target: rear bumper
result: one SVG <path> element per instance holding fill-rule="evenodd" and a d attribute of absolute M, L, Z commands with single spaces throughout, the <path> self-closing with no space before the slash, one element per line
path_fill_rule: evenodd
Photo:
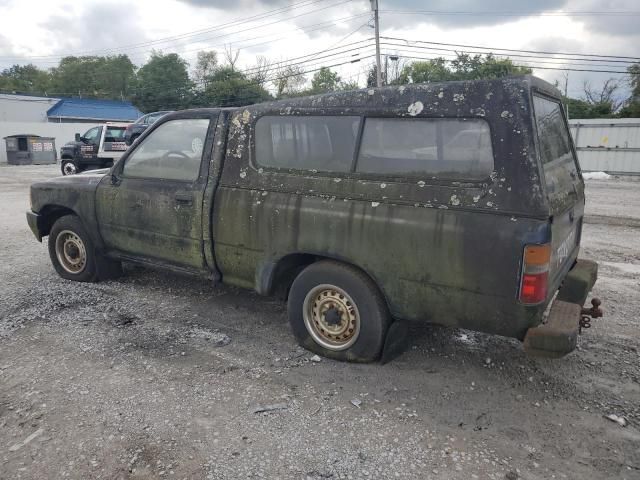
<path fill-rule="evenodd" d="M 38 241 L 42 242 L 41 228 L 40 230 L 41 220 L 42 216 L 32 211 L 27 211 L 26 214 L 27 222 L 31 230 Z"/>
<path fill-rule="evenodd" d="M 532 355 L 556 358 L 564 356 L 576 348 L 582 309 L 588 295 L 596 281 L 598 266 L 595 262 L 579 259 L 566 276 L 555 300 L 551 307 L 546 322 L 534 328 L 530 328 L 527 332 L 524 341 L 525 352 Z"/>

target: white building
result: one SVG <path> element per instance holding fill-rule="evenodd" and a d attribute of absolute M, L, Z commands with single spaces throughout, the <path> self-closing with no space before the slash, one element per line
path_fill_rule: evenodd
<path fill-rule="evenodd" d="M 47 111 L 59 102 L 60 98 L 53 98 L 24 95 L 4 94 L 0 93 L 0 122 L 48 122 Z"/>
<path fill-rule="evenodd" d="M 575 144 L 580 164 L 583 171 L 602 171 L 612 174 L 640 174 L 640 118 L 630 118 L 628 119 L 574 119 L 569 121 L 571 133 Z"/>

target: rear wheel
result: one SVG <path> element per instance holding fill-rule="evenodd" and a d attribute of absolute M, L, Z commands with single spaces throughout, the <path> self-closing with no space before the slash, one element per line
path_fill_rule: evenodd
<path fill-rule="evenodd" d="M 294 281 L 289 294 L 288 305 L 289 320 L 294 334 L 302 346 L 321 355 L 340 360 L 363 362 L 375 361 L 380 355 L 390 321 L 390 317 L 384 298 L 373 281 L 360 270 L 347 265 L 332 261 L 321 261 L 311 265 L 301 272 Z"/>
<path fill-rule="evenodd" d="M 71 160 L 62 160 L 61 167 L 62 174 L 66 176 L 67 175 L 71 175 L 79 173 L 79 170 L 75 163 Z"/>
<path fill-rule="evenodd" d="M 121 263 L 116 261 L 97 255 L 90 237 L 87 233 L 78 217 L 74 215 L 67 215 L 58 219 L 53 225 L 49 234 L 48 243 L 49 254 L 53 265 L 59 275 L 65 279 L 84 282 L 93 282 L 103 279 L 114 277 L 121 273 Z"/>

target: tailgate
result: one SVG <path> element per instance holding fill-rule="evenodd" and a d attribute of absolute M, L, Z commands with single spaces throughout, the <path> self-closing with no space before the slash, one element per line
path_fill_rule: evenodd
<path fill-rule="evenodd" d="M 562 106 L 558 100 L 551 97 L 535 94 L 533 100 L 538 139 L 538 145 L 542 168 L 541 177 L 544 181 L 549 207 L 551 226 L 551 259 L 549 277 L 549 292 L 555 292 L 577 257 L 579 248 L 584 210 L 584 184 L 580 175 L 576 158 Z"/>

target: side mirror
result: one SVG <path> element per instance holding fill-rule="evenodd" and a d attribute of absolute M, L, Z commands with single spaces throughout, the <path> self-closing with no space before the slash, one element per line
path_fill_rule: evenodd
<path fill-rule="evenodd" d="M 120 180 L 117 174 L 113 173 L 111 173 L 111 184 L 115 186 L 119 185 L 120 184 Z"/>
<path fill-rule="evenodd" d="M 76 142 L 80 142 L 81 140 L 81 135 L 79 133 L 75 133 L 75 140 Z"/>

